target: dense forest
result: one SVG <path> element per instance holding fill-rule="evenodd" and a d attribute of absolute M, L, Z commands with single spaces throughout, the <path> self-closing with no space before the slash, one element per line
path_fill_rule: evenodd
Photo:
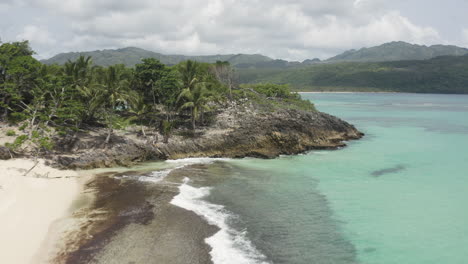
<path fill-rule="evenodd" d="M 244 87 L 238 85 L 235 71 L 228 62 L 202 63 L 188 60 L 173 66 L 167 66 L 153 58 L 144 59 L 133 68 L 128 68 L 123 65 L 114 65 L 107 67 L 93 65 L 92 58 L 82 56 L 73 61 L 69 61 L 62 65 L 46 65 L 36 60 L 27 42 L 3 43 L 0 47 L 0 122 L 17 124 L 21 133 L 8 147 L 14 150 L 26 142 L 34 145 L 35 149 L 43 151 L 53 148 L 54 137 L 67 135 L 94 127 L 100 127 L 107 130 L 105 144 L 109 143 L 114 130 L 132 126 L 140 127 L 140 136 L 146 136 L 145 129 L 152 129 L 164 136 L 166 142 L 175 128 L 193 131 L 209 122 L 210 115 L 231 102 L 247 99 L 264 102 L 273 97 L 303 109 L 313 109 L 313 105 L 307 101 L 302 101 L 298 95 L 290 92 L 288 85 L 257 84 Z"/>
<path fill-rule="evenodd" d="M 270 82 L 278 84 L 289 84 L 295 89 L 301 91 L 381 91 L 427 93 L 455 93 L 464 94 L 468 93 L 468 55 L 462 56 L 442 56 L 427 60 L 416 60 L 381 62 L 350 62 L 317 64 L 305 67 L 298 67 L 286 69 L 270 68 L 249 68 L 239 69 L 240 81 L 244 83 L 253 83 Z"/>

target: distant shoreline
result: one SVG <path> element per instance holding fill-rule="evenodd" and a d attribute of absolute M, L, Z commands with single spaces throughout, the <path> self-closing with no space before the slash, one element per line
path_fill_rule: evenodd
<path fill-rule="evenodd" d="M 373 92 L 369 91 L 370 92 L 356 91 L 342 91 L 338 92 L 330 91 L 302 92 L 300 91 L 296 93 L 303 94 L 326 94 L 324 93 L 331 94 L 353 94 L 358 93 L 365 94 L 363 93 L 372 94 L 401 94 L 420 95 L 443 95 L 448 96 L 446 95 L 459 96 L 468 96 L 468 94 L 445 93 L 420 93 L 400 92 L 385 92 L 381 91 L 377 92 Z"/>
<path fill-rule="evenodd" d="M 344 94 L 353 93 L 377 93 L 392 94 L 396 94 L 400 92 L 382 92 L 384 91 L 378 92 L 373 92 L 353 91 L 342 91 L 338 92 L 332 91 L 315 91 L 313 92 L 296 92 L 299 93 L 309 93 L 313 94 L 328 93 Z"/>

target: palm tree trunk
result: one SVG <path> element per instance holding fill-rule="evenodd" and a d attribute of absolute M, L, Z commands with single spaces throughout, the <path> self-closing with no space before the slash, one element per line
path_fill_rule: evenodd
<path fill-rule="evenodd" d="M 195 132 L 196 127 L 195 120 L 195 109 L 196 108 L 192 107 L 192 111 L 191 120 L 192 124 L 192 128 Z"/>
<path fill-rule="evenodd" d="M 200 122 L 203 127 L 204 123 L 204 111 L 202 108 L 200 115 L 200 120 L 201 118 Z"/>
<path fill-rule="evenodd" d="M 110 128 L 109 127 L 108 132 L 105 142 L 106 145 L 109 144 L 111 136 L 113 132 L 113 130 L 114 129 Z"/>
<path fill-rule="evenodd" d="M 8 105 L 10 104 L 11 98 L 7 96 L 6 96 L 3 101 L 3 103 L 5 106 L 4 110 L 2 114 L 2 119 L 5 120 L 7 119 L 9 112 Z"/>

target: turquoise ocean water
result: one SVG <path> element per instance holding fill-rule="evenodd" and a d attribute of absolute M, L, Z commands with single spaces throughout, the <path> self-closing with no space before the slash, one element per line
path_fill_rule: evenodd
<path fill-rule="evenodd" d="M 219 180 L 194 183 L 187 180 L 180 189 L 178 205 L 194 211 L 220 227 L 223 231 L 205 241 L 213 247 L 212 255 L 215 263 L 269 263 L 320 264 L 325 263 L 404 264 L 468 264 L 468 96 L 450 95 L 382 94 L 352 93 L 348 94 L 302 94 L 303 98 L 312 100 L 320 111 L 335 115 L 353 124 L 366 135 L 363 139 L 350 142 L 346 148 L 332 151 L 314 151 L 302 155 L 282 157 L 274 160 L 249 159 L 216 161 L 210 164 L 206 170 L 207 177 Z"/>

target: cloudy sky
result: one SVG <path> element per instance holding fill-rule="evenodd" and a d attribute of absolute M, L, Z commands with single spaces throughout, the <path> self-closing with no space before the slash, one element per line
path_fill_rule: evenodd
<path fill-rule="evenodd" d="M 260 53 L 276 58 L 295 60 L 318 57 L 323 59 L 352 48 L 368 47 L 396 40 L 420 44 L 451 44 L 468 47 L 468 0 L 310 0 L 38 0 L 0 0 L 0 41 L 30 40 L 38 58 L 47 58 L 61 52 L 91 50 L 134 46 L 168 54 L 195 54 Z"/>

